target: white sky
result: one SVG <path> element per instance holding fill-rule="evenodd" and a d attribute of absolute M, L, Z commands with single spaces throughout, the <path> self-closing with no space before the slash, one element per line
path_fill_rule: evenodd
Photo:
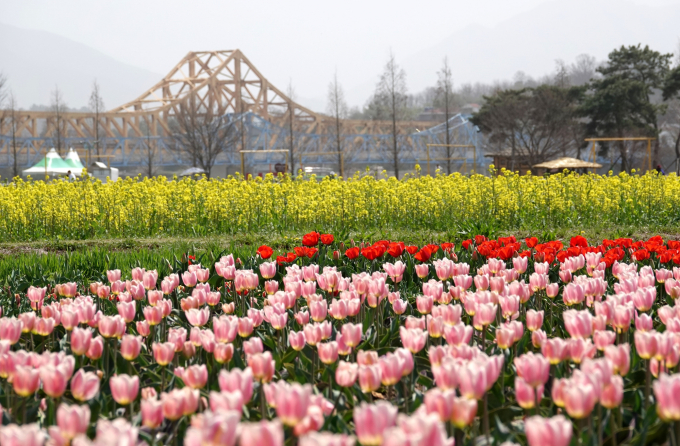
<path fill-rule="evenodd" d="M 284 90 L 290 79 L 299 98 L 322 102 L 335 69 L 354 106 L 363 103 L 358 95 L 352 96 L 352 91 L 376 82 L 391 49 L 399 60 L 404 60 L 436 45 L 447 37 L 468 27 L 477 26 L 491 27 L 546 3 L 563 3 L 567 8 L 570 2 L 563 0 L 347 0 L 331 2 L 327 0 L 297 0 L 275 1 L 251 0 L 232 1 L 200 0 L 183 1 L 175 0 L 118 0 L 105 2 L 88 0 L 23 0 L 0 2 L 0 22 L 18 27 L 48 31 L 90 46 L 119 60 L 163 75 L 188 52 L 194 50 L 215 50 L 239 48 L 273 83 Z M 408 72 L 410 91 L 418 91 L 435 80 L 435 75 Z M 671 0 L 629 0 L 637 4 L 655 6 L 679 3 Z M 510 78 L 513 73 L 497 72 L 496 78 Z M 560 57 L 560 48 L 555 48 L 555 59 Z M 530 65 L 525 71 L 533 74 Z M 476 79 L 457 79 L 470 82 Z"/>

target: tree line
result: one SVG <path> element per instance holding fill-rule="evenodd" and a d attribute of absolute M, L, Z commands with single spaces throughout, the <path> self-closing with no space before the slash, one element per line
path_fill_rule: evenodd
<path fill-rule="evenodd" d="M 673 148 L 674 156 L 667 165 L 680 173 L 680 61 L 673 59 L 673 54 L 663 54 L 646 46 L 636 45 L 617 48 L 608 54 L 608 59 L 597 67 L 591 79 L 580 85 L 571 85 L 566 77 L 556 76 L 554 81 L 533 87 L 500 89 L 484 97 L 484 104 L 471 120 L 487 135 L 487 150 L 509 154 L 513 163 L 520 159 L 531 165 L 559 156 L 574 156 L 580 159 L 587 147 L 586 138 L 618 138 L 618 141 L 599 143 L 598 155 L 610 158 L 612 165 L 618 165 L 621 171 L 629 171 L 636 167 L 634 158 L 646 155 L 646 145 L 625 142 L 622 138 L 641 137 L 655 138 L 652 142 L 652 164 L 663 169 L 661 147 Z"/>

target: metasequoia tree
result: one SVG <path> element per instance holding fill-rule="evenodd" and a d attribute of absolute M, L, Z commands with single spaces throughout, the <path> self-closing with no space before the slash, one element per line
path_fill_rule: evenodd
<path fill-rule="evenodd" d="M 343 175 L 342 156 L 343 149 L 341 139 L 341 121 L 347 117 L 348 113 L 348 107 L 344 95 L 343 89 L 338 80 L 336 71 L 333 80 L 329 85 L 328 92 L 328 99 L 327 112 L 334 118 L 334 125 L 331 130 L 335 140 L 335 151 L 338 152 L 338 165 L 340 174 Z"/>
<path fill-rule="evenodd" d="M 399 179 L 399 171 L 398 158 L 399 154 L 397 121 L 404 119 L 407 112 L 407 98 L 406 76 L 405 72 L 396 62 L 394 54 L 390 53 L 388 61 L 385 66 L 376 90 L 375 96 L 378 104 L 381 110 L 379 116 L 387 117 L 391 123 L 391 138 L 395 177 Z"/>
<path fill-rule="evenodd" d="M 445 138 L 447 162 L 447 174 L 451 174 L 451 163 L 450 130 L 450 125 L 449 121 L 451 112 L 454 108 L 454 100 L 453 85 L 451 69 L 448 63 L 448 58 L 445 56 L 442 68 L 438 73 L 437 90 L 437 103 L 444 109 L 445 117 L 445 129 L 446 131 Z"/>

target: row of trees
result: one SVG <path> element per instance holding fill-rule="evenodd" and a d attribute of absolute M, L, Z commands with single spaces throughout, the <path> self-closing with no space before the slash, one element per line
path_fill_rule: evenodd
<path fill-rule="evenodd" d="M 655 138 L 653 145 L 653 166 L 661 164 L 661 137 L 670 138 L 674 147 L 676 170 L 680 159 L 680 112 L 680 61 L 673 62 L 673 54 L 665 54 L 637 45 L 618 48 L 610 53 L 607 61 L 596 68 L 591 80 L 579 85 L 571 85 L 567 76 L 560 76 L 560 66 L 553 82 L 533 87 L 500 89 L 485 97 L 485 103 L 472 120 L 488 137 L 488 150 L 509 152 L 512 162 L 521 157 L 531 165 L 559 155 L 580 157 L 585 146 L 584 139 L 588 137 L 612 137 L 616 138 L 643 137 Z M 600 155 L 608 154 L 619 163 L 622 171 L 628 171 L 632 168 L 635 154 L 630 145 L 621 140 L 611 146 L 602 143 Z"/>

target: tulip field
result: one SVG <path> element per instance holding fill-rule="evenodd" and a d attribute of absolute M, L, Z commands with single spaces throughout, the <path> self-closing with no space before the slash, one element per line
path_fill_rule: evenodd
<path fill-rule="evenodd" d="M 680 444 L 680 312 L 675 304 L 680 289 L 680 242 L 656 236 L 641 241 L 624 238 L 591 243 L 581 235 L 562 241 L 478 236 L 456 243 L 410 245 L 396 240 L 339 241 L 330 233 L 310 232 L 299 237 L 290 253 L 263 245 L 210 259 L 188 253 L 151 265 L 107 264 L 111 269 L 86 274 L 80 269 L 50 270 L 50 265 L 12 270 L 0 294 L 0 403 L 2 407 L 0 446 L 85 445 L 397 446 L 524 445 L 535 446 Z"/>
<path fill-rule="evenodd" d="M 192 236 L 197 237 L 226 234 L 305 232 L 321 228 L 339 235 L 352 231 L 368 231 L 390 229 L 413 231 L 427 230 L 472 236 L 480 233 L 528 231 L 535 235 L 556 228 L 566 228 L 575 233 L 591 227 L 622 228 L 650 228 L 665 232 L 680 225 L 680 178 L 674 174 L 666 176 L 654 173 L 607 175 L 565 173 L 547 176 L 518 175 L 504 170 L 498 175 L 461 175 L 411 176 L 401 180 L 359 174 L 340 180 L 268 175 L 248 181 L 238 178 L 201 180 L 135 177 L 104 184 L 98 180 L 60 181 L 17 181 L 0 189 L 0 240 L 18 242 L 49 239 L 78 240 L 97 238 Z"/>

